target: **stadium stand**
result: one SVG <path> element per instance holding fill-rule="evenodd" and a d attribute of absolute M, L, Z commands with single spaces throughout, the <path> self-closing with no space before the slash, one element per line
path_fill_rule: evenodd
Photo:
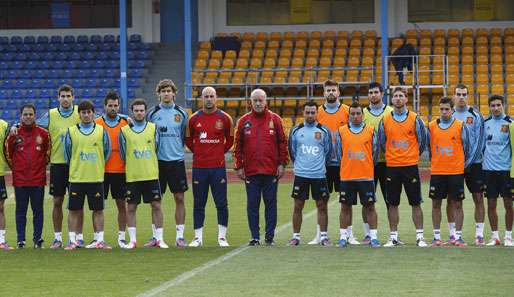
<path fill-rule="evenodd" d="M 3 108 L 0 117 L 8 121 L 13 121 L 19 118 L 19 107 L 28 102 L 34 102 L 38 109 L 47 109 L 58 104 L 56 90 L 61 84 L 70 84 L 75 90 L 75 95 L 78 100 L 89 99 L 93 101 L 98 108 L 103 107 L 103 99 L 109 90 L 119 90 L 119 36 L 109 35 L 82 35 L 76 36 L 68 35 L 63 37 L 59 36 L 24 36 L 0 37 L 0 104 Z M 153 51 L 151 44 L 141 42 L 141 35 L 130 35 L 128 45 L 128 95 L 129 99 L 135 98 L 150 65 Z"/>

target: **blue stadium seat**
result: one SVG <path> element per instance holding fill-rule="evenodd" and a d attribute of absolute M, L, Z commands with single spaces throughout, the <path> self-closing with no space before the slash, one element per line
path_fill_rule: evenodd
<path fill-rule="evenodd" d="M 23 61 L 27 60 L 27 55 L 24 53 L 17 53 L 15 56 L 15 60 L 19 61 Z"/>
<path fill-rule="evenodd" d="M 104 73 L 104 77 L 111 78 L 115 78 L 119 77 L 120 73 L 119 75 L 119 69 L 114 69 L 110 68 L 112 69 L 106 69 Z"/>
<path fill-rule="evenodd" d="M 10 63 L 5 61 L 0 61 L 0 70 L 8 70 L 10 67 Z"/>
<path fill-rule="evenodd" d="M 5 107 L 3 108 L 8 109 L 12 109 L 10 110 L 17 108 L 16 101 L 12 99 L 12 93 L 10 96 L 10 99 L 5 102 Z M 11 117 L 10 114 L 9 117 Z"/>
<path fill-rule="evenodd" d="M 63 44 L 59 46 L 60 50 L 60 51 L 67 52 L 71 52 L 73 49 L 73 44 Z"/>
<path fill-rule="evenodd" d="M 49 42 L 49 38 L 46 36 L 38 36 L 37 39 L 37 44 L 48 44 Z"/>
<path fill-rule="evenodd" d="M 38 79 L 45 79 L 47 75 L 47 72 L 44 70 L 38 68 L 37 70 L 33 71 L 33 76 L 31 77 Z"/>
<path fill-rule="evenodd" d="M 87 79 L 85 83 L 85 87 L 88 88 L 96 88 L 97 86 L 97 80 L 95 79 Z"/>
<path fill-rule="evenodd" d="M 52 52 L 45 52 L 41 54 L 41 57 L 43 61 L 48 61 L 46 62 L 54 60 L 54 53 Z"/>
<path fill-rule="evenodd" d="M 104 35 L 103 42 L 106 43 L 113 43 L 115 42 L 115 38 L 114 35 L 110 34 L 106 34 L 108 35 Z"/>
<path fill-rule="evenodd" d="M 28 53 L 27 58 L 28 56 L 28 60 L 33 61 L 39 61 L 41 57 L 40 56 L 37 52 L 30 52 L 32 53 Z"/>
<path fill-rule="evenodd" d="M 23 68 L 24 68 L 25 62 L 23 61 L 13 61 L 15 62 L 11 62 L 11 68 L 14 69 L 19 70 Z"/>
<path fill-rule="evenodd" d="M 65 79 L 69 79 L 73 78 L 74 75 L 73 70 L 69 69 L 63 69 L 62 73 L 62 77 Z"/>
<path fill-rule="evenodd" d="M 120 65 L 119 59 L 117 60 L 109 60 L 108 63 L 108 67 L 112 69 L 119 69 Z"/>
<path fill-rule="evenodd" d="M 12 36 L 10 42 L 10 44 L 15 45 L 24 43 L 23 42 L 23 38 L 20 36 Z"/>
<path fill-rule="evenodd" d="M 81 54 L 78 52 L 72 52 L 70 56 L 69 57 L 70 60 L 74 61 L 78 61 L 82 60 Z"/>
<path fill-rule="evenodd" d="M 18 47 L 17 49 L 16 45 L 11 44 L 7 46 L 4 51 L 10 52 L 12 53 L 16 53 L 18 51 Z"/>
<path fill-rule="evenodd" d="M 128 79 L 127 83 L 128 87 L 133 88 L 137 88 L 139 87 L 139 83 L 138 79 L 132 78 L 130 79 Z"/>
<path fill-rule="evenodd" d="M 46 89 L 47 88 L 40 90 L 39 97 L 42 99 L 53 99 L 53 95 L 52 90 Z"/>
<path fill-rule="evenodd" d="M 58 85 L 54 79 L 46 79 L 43 84 L 43 87 L 46 89 L 54 89 L 58 87 Z"/>
<path fill-rule="evenodd" d="M 141 60 L 145 60 L 150 59 L 151 55 L 152 54 L 148 51 L 137 51 L 136 54 L 136 58 Z"/>
<path fill-rule="evenodd" d="M 21 52 L 23 52 L 28 53 L 33 51 L 33 47 L 36 45 L 30 44 L 25 44 L 21 45 L 21 46 L 18 51 Z"/>
<path fill-rule="evenodd" d="M 36 52 L 41 53 L 46 51 L 48 46 L 48 44 L 36 44 L 34 48 L 32 49 Z"/>
<path fill-rule="evenodd" d="M 83 79 L 73 79 L 71 85 L 72 86 L 75 88 L 84 88 L 85 86 L 85 80 Z"/>
<path fill-rule="evenodd" d="M 128 50 L 131 51 L 135 51 L 139 49 L 139 45 L 141 44 L 138 43 L 129 43 L 127 47 Z"/>
<path fill-rule="evenodd" d="M 5 36 L 0 36 L 0 45 L 5 45 L 9 44 L 9 38 Z"/>
<path fill-rule="evenodd" d="M 29 100 L 29 102 L 37 99 L 38 94 L 36 90 L 32 89 L 31 89 L 27 90 L 27 91 L 25 95 L 25 98 Z"/>
<path fill-rule="evenodd" d="M 65 37 L 64 35 L 63 43 L 68 44 L 76 43 L 75 42 L 75 37 L 72 35 L 66 35 Z"/>
<path fill-rule="evenodd" d="M 99 69 L 106 68 L 107 68 L 108 64 L 106 61 L 102 60 L 97 60 L 93 61 L 94 65 L 93 63 L 93 68 Z"/>
<path fill-rule="evenodd" d="M 20 99 L 24 98 L 25 95 L 23 91 L 21 90 L 15 89 L 13 90 L 12 91 L 10 97 L 12 99 Z"/>
<path fill-rule="evenodd" d="M 134 99 L 136 97 L 136 93 L 134 89 L 128 89 L 128 98 L 130 99 Z"/>
<path fill-rule="evenodd" d="M 109 88 L 98 88 L 96 93 L 96 97 L 102 98 L 102 99 L 106 96 L 109 91 Z"/>
<path fill-rule="evenodd" d="M 32 71 L 28 69 L 20 70 L 19 78 L 24 79 L 31 79 L 32 77 Z M 28 61 L 30 62 L 27 62 L 26 67 L 27 68 L 27 64 L 32 63 L 32 61 Z"/>
<path fill-rule="evenodd" d="M 88 43 L 89 41 L 88 36 L 86 35 L 79 35 L 76 40 L 76 42 L 81 44 Z"/>
<path fill-rule="evenodd" d="M 26 44 L 35 44 L 36 41 L 34 36 L 25 36 L 23 40 L 23 43 Z"/>
<path fill-rule="evenodd" d="M 8 79 L 6 80 L 2 80 L 0 83 L 0 88 L 6 90 L 12 89 L 13 87 L 13 81 Z"/>
<path fill-rule="evenodd" d="M 62 37 L 58 35 L 53 35 L 52 37 L 51 35 L 50 42 L 52 44 L 62 43 Z"/>
<path fill-rule="evenodd" d="M 88 76 L 89 72 L 83 69 L 78 69 L 76 73 L 75 77 L 80 78 L 86 78 Z"/>
<path fill-rule="evenodd" d="M 43 86 L 43 82 L 44 84 L 43 80 L 39 79 L 33 79 L 32 82 L 32 87 L 36 89 L 41 89 Z"/>
<path fill-rule="evenodd" d="M 103 51 L 109 51 L 113 50 L 113 44 L 109 43 L 102 43 L 98 44 L 98 50 Z"/>
<path fill-rule="evenodd" d="M 28 80 L 21 79 L 17 79 L 19 80 L 16 80 L 14 86 L 18 89 L 22 89 L 29 88 L 31 85 Z"/>
<path fill-rule="evenodd" d="M 47 73 L 47 77 L 50 79 L 57 79 L 61 77 L 61 71 L 56 69 L 49 69 Z"/>
<path fill-rule="evenodd" d="M 69 61 L 68 64 L 68 68 L 73 69 L 80 69 L 80 65 L 81 61 L 79 60 L 72 60 L 74 61 Z"/>
<path fill-rule="evenodd" d="M 101 76 L 103 76 L 103 74 L 104 70 L 102 69 L 89 69 L 88 72 L 88 76 L 86 77 L 91 78 L 97 78 Z"/>
<path fill-rule="evenodd" d="M 120 58 L 120 56 L 119 51 L 113 51 L 115 52 L 111 52 L 110 55 L 110 59 L 113 60 L 119 60 Z"/>
<path fill-rule="evenodd" d="M 87 69 L 91 68 L 91 62 L 87 60 L 84 60 L 80 61 L 80 68 L 83 69 Z"/>
<path fill-rule="evenodd" d="M 50 67 L 53 69 L 62 69 L 66 67 L 67 66 L 65 60 L 55 60 L 57 61 L 53 61 L 50 63 Z"/>
<path fill-rule="evenodd" d="M 85 50 L 85 46 L 84 44 L 80 44 L 76 43 L 72 45 L 72 51 L 83 51 Z"/>
<path fill-rule="evenodd" d="M 134 61 L 129 61 L 128 63 L 130 68 L 145 68 L 146 66 L 146 62 L 143 60 L 132 60 Z"/>
<path fill-rule="evenodd" d="M 5 52 L 4 51 L 2 60 L 5 61 L 12 61 L 14 59 L 15 55 L 15 54 L 9 52 Z"/>
<path fill-rule="evenodd" d="M 100 60 L 108 60 L 109 58 L 109 53 L 106 51 L 101 51 L 97 54 L 96 58 Z"/>
<path fill-rule="evenodd" d="M 102 37 L 99 35 L 92 35 L 90 38 L 90 42 L 93 43 L 102 43 Z"/>
<path fill-rule="evenodd" d="M 89 51 L 96 51 L 98 50 L 98 46 L 96 44 L 92 43 L 88 43 L 85 47 L 86 50 Z"/>
<path fill-rule="evenodd" d="M 38 99 L 40 100 L 36 100 L 35 103 L 36 109 L 40 110 L 43 109 L 48 109 L 49 107 L 49 100 L 47 99 Z"/>
<path fill-rule="evenodd" d="M 61 45 L 59 44 L 49 44 L 47 48 L 47 51 L 51 52 L 55 52 L 60 51 L 60 49 Z"/>
<path fill-rule="evenodd" d="M 12 79 L 11 80 L 19 78 L 19 71 L 17 70 L 8 70 L 8 79 Z"/>
<path fill-rule="evenodd" d="M 0 100 L 5 100 L 9 98 L 9 94 L 7 90 L 3 89 L 0 89 Z"/>
<path fill-rule="evenodd" d="M 139 43 L 143 40 L 142 39 L 140 34 L 133 34 L 131 35 L 130 36 L 129 42 L 130 41 L 132 43 L 137 43 L 135 42 Z"/>
<path fill-rule="evenodd" d="M 88 51 L 84 53 L 83 58 L 83 59 L 88 60 L 94 60 L 96 56 L 94 52 Z"/>
<path fill-rule="evenodd" d="M 114 86 L 114 80 L 112 79 L 106 78 L 102 78 L 101 80 L 100 78 L 99 86 L 102 88 L 110 88 Z"/>
<path fill-rule="evenodd" d="M 59 61 L 67 61 L 68 59 L 68 53 L 64 52 L 60 51 L 62 52 L 57 53 L 54 58 Z"/>
<path fill-rule="evenodd" d="M 51 61 L 47 60 L 43 60 L 39 62 L 39 68 L 42 69 L 49 69 L 50 67 L 50 65 Z"/>

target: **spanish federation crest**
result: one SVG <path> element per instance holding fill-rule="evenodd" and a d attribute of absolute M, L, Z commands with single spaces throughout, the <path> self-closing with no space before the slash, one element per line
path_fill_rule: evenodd
<path fill-rule="evenodd" d="M 221 130 L 223 129 L 223 123 L 219 118 L 217 121 L 216 119 L 215 127 L 216 129 Z"/>
<path fill-rule="evenodd" d="M 471 125 L 469 124 L 473 124 L 474 119 L 472 118 L 474 117 L 467 117 L 466 122 L 466 124 Z"/>
<path fill-rule="evenodd" d="M 501 130 L 501 132 L 506 133 L 510 132 L 509 131 L 509 125 L 502 125 Z"/>
<path fill-rule="evenodd" d="M 35 140 L 36 140 L 37 145 L 38 144 L 42 144 L 43 142 L 43 140 L 41 136 L 39 135 L 38 135 Z"/>
<path fill-rule="evenodd" d="M 179 114 L 175 114 L 174 118 L 175 122 L 179 123 L 181 120 L 181 116 Z"/>
<path fill-rule="evenodd" d="M 316 140 L 321 140 L 321 132 L 315 132 L 315 134 L 314 135 Z"/>

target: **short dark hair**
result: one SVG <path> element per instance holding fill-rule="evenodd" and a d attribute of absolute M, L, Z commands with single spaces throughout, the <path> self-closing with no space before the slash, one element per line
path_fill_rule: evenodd
<path fill-rule="evenodd" d="M 335 80 L 329 79 L 325 81 L 324 80 L 323 86 L 324 88 L 330 86 L 338 86 L 338 84 Z"/>
<path fill-rule="evenodd" d="M 455 86 L 454 90 L 459 89 L 467 89 L 465 90 L 469 91 L 468 87 L 464 84 L 463 83 L 459 83 Z"/>
<path fill-rule="evenodd" d="M 361 112 L 363 112 L 363 108 L 361 104 L 356 100 L 354 101 L 353 101 L 351 105 L 350 104 L 349 109 L 352 108 L 360 108 L 361 110 Z"/>
<path fill-rule="evenodd" d="M 317 109 L 319 105 L 314 101 L 312 100 L 305 102 L 302 107 L 304 110 L 305 108 L 305 107 L 309 106 L 313 106 L 317 108 L 315 109 Z"/>
<path fill-rule="evenodd" d="M 82 111 L 91 110 L 93 112 L 95 111 L 93 103 L 89 100 L 84 100 L 80 102 L 78 106 L 78 112 L 80 113 Z"/>
<path fill-rule="evenodd" d="M 503 103 L 501 104 L 505 104 L 505 100 L 503 96 L 495 94 L 491 95 L 488 99 L 488 105 L 490 105 L 492 101 L 499 100 Z"/>
<path fill-rule="evenodd" d="M 73 89 L 70 85 L 64 84 L 60 86 L 58 90 L 58 96 L 59 96 L 61 92 L 71 92 L 73 96 Z"/>
<path fill-rule="evenodd" d="M 394 93 L 398 92 L 398 91 L 403 93 L 407 98 L 408 95 L 406 89 L 401 87 L 395 87 L 391 93 L 392 96 Z"/>
<path fill-rule="evenodd" d="M 109 91 L 106 95 L 104 99 L 104 105 L 107 105 L 108 101 L 111 100 L 117 100 L 119 104 L 120 98 L 117 92 L 113 91 Z"/>
<path fill-rule="evenodd" d="M 29 108 L 33 110 L 35 115 L 36 111 L 36 109 L 35 105 L 34 105 L 30 103 L 26 103 L 28 104 L 24 104 L 20 109 L 20 113 L 22 114 L 24 109 L 27 108 Z"/>
<path fill-rule="evenodd" d="M 444 104 L 450 104 L 451 109 L 452 108 L 454 107 L 454 103 L 453 100 L 449 97 L 441 97 L 439 101 L 439 105 Z"/>
<path fill-rule="evenodd" d="M 136 98 L 138 99 L 135 99 L 131 102 L 130 107 L 133 112 L 133 107 L 136 105 L 143 105 L 145 106 L 145 110 L 147 110 L 147 104 L 145 100 L 141 98 Z"/>
<path fill-rule="evenodd" d="M 382 85 L 380 84 L 382 83 L 376 82 L 371 82 L 368 87 L 369 90 L 374 88 L 378 88 L 381 93 L 385 92 L 384 91 L 384 89 Z"/>

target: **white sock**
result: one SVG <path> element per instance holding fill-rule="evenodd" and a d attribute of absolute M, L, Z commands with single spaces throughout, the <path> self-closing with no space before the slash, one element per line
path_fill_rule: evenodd
<path fill-rule="evenodd" d="M 203 239 L 203 228 L 199 228 L 194 230 L 195 236 L 195 238 L 199 239 L 201 242 Z"/>
<path fill-rule="evenodd" d="M 363 225 L 364 227 L 365 237 L 368 236 L 370 236 L 370 228 L 368 223 L 364 223 Z"/>
<path fill-rule="evenodd" d="M 77 237 L 75 232 L 69 232 L 69 242 L 71 243 L 75 243 L 77 241 Z"/>
<path fill-rule="evenodd" d="M 326 232 L 320 232 L 320 238 L 328 238 L 328 232 L 324 231 Z"/>
<path fill-rule="evenodd" d="M 499 239 L 499 232 L 497 231 L 492 231 L 492 233 L 491 237 L 495 239 Z"/>
<path fill-rule="evenodd" d="M 416 229 L 416 237 L 417 241 L 419 239 L 423 239 L 424 237 L 424 230 L 422 229 Z"/>
<path fill-rule="evenodd" d="M 176 225 L 176 239 L 178 240 L 180 238 L 184 238 L 184 225 L 182 224 L 180 225 Z"/>
<path fill-rule="evenodd" d="M 118 241 L 126 240 L 125 239 L 125 231 L 119 231 L 118 234 Z"/>
<path fill-rule="evenodd" d="M 441 236 L 440 229 L 434 229 L 433 231 L 434 235 L 434 239 L 437 240 L 441 240 Z"/>
<path fill-rule="evenodd" d="M 293 238 L 298 239 L 299 241 L 300 237 L 300 233 L 293 233 Z"/>
<path fill-rule="evenodd" d="M 370 229 L 369 232 L 369 236 L 370 236 L 372 240 L 377 239 L 377 229 Z"/>
<path fill-rule="evenodd" d="M 319 242 L 320 236 L 320 226 L 321 225 L 317 224 L 316 233 L 316 240 L 317 238 Z"/>
<path fill-rule="evenodd" d="M 155 238 L 156 236 L 155 231 L 156 229 L 155 224 L 152 223 L 152 237 Z"/>
<path fill-rule="evenodd" d="M 449 232 L 450 236 L 454 236 L 455 238 L 455 222 L 449 222 L 448 224 Z"/>
<path fill-rule="evenodd" d="M 163 241 L 163 228 L 156 228 L 155 231 L 155 238 L 159 241 Z"/>
<path fill-rule="evenodd" d="M 352 227 L 351 225 L 347 227 L 348 233 L 348 238 L 352 238 L 353 236 L 353 232 Z"/>
<path fill-rule="evenodd" d="M 456 233 L 455 238 L 457 240 L 458 240 L 462 238 L 462 231 L 457 231 L 456 229 L 455 235 Z"/>
<path fill-rule="evenodd" d="M 390 240 L 393 240 L 398 241 L 398 231 L 391 231 L 390 234 Z"/>
<path fill-rule="evenodd" d="M 56 232 L 54 233 L 55 239 L 56 240 L 62 242 L 62 232 Z"/>
<path fill-rule="evenodd" d="M 512 239 L 512 231 L 505 231 L 505 239 Z"/>
<path fill-rule="evenodd" d="M 218 238 L 222 238 L 226 239 L 227 226 L 219 225 L 218 226 Z"/>
<path fill-rule="evenodd" d="M 77 241 L 82 240 L 83 242 L 83 233 L 77 233 L 76 235 L 76 239 Z"/>
<path fill-rule="evenodd" d="M 340 232 L 340 237 L 341 241 L 342 239 L 346 240 L 348 237 L 348 233 L 347 229 L 342 229 L 341 227 Z"/>
<path fill-rule="evenodd" d="M 134 242 L 138 241 L 135 239 L 137 239 L 136 234 L 136 227 L 128 227 L 127 230 L 128 230 L 130 242 Z"/>
<path fill-rule="evenodd" d="M 98 241 L 98 232 L 94 232 L 94 236 L 93 239 L 94 241 Z"/>
<path fill-rule="evenodd" d="M 5 236 L 6 230 L 0 230 L 0 243 L 5 243 Z"/>
<path fill-rule="evenodd" d="M 483 239 L 484 235 L 484 223 L 476 223 L 475 237 L 482 237 Z"/>
<path fill-rule="evenodd" d="M 99 242 L 103 242 L 104 240 L 104 231 L 99 231 L 101 232 L 97 232 L 97 241 Z"/>

